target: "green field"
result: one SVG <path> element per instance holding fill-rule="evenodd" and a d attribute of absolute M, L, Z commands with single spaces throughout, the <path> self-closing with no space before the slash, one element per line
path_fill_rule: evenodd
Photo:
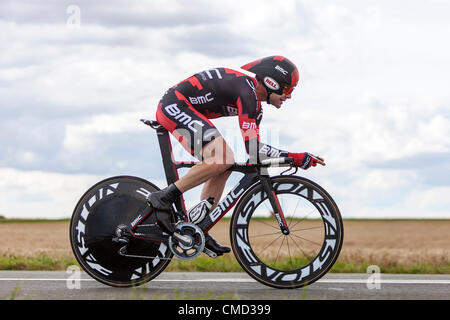
<path fill-rule="evenodd" d="M 243 272 L 243 270 L 232 254 L 213 259 L 206 256 L 201 256 L 194 260 L 190 261 L 172 261 L 168 266 L 165 271 L 188 272 Z M 69 266 L 78 264 L 75 258 L 53 258 L 41 253 L 38 257 L 28 258 L 19 256 L 15 257 L 0 257 L 0 270 L 66 270 Z M 383 266 L 379 266 L 382 273 L 427 274 L 450 274 L 450 265 L 439 266 L 429 265 L 401 266 Z M 367 263 L 356 264 L 337 261 L 330 272 L 339 273 L 366 273 L 367 269 L 371 264 Z"/>

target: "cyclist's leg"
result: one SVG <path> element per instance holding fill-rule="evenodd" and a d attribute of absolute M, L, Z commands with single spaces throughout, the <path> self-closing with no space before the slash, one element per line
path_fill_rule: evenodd
<path fill-rule="evenodd" d="M 187 174 L 175 183 L 182 190 L 187 190 L 204 182 L 206 183 L 202 191 L 201 199 L 205 199 L 209 196 L 213 196 L 216 200 L 213 206 L 210 210 L 214 210 L 220 199 L 226 182 L 231 172 L 226 171 L 234 162 L 234 156 L 232 151 L 226 143 L 224 139 L 220 136 L 207 144 L 202 150 L 202 161 L 198 164 L 189 170 Z M 231 251 L 230 247 L 224 246 L 218 243 L 208 232 L 205 236 L 205 247 L 220 256 Z"/>
<path fill-rule="evenodd" d="M 227 179 L 231 172 L 226 171 L 234 162 L 234 157 L 231 150 L 222 137 L 218 137 L 210 142 L 202 149 L 203 161 L 191 168 L 185 176 L 174 183 L 178 189 L 183 192 L 188 190 L 205 182 L 205 185 L 202 191 L 201 199 L 205 199 L 209 196 L 213 196 L 216 200 L 213 206 L 210 210 L 214 210 L 221 196 Z M 224 246 L 218 243 L 210 234 L 205 234 L 205 247 L 214 252 L 219 256 L 231 251 L 230 247 Z"/>
<path fill-rule="evenodd" d="M 234 164 L 234 156 L 232 151 L 220 133 L 210 121 L 202 114 L 195 110 L 185 97 L 175 90 L 171 88 L 164 96 L 158 106 L 156 115 L 157 121 L 169 131 L 181 144 L 190 154 L 200 160 L 200 163 L 191 168 L 188 173 L 174 184 L 182 193 L 205 182 L 211 178 L 225 171 Z"/>
<path fill-rule="evenodd" d="M 168 130 L 182 145 L 190 154 L 198 158 L 201 162 L 190 169 L 187 174 L 173 184 L 157 193 L 152 193 L 149 197 L 149 201 L 156 209 L 168 210 L 173 202 L 184 192 L 207 181 L 216 176 L 226 171 L 234 162 L 234 156 L 232 151 L 213 124 L 203 115 L 194 109 L 184 97 L 174 90 L 169 90 L 165 95 L 158 106 L 156 117 L 158 122 Z M 165 231 L 173 232 L 173 229 L 168 218 L 157 212 L 157 217 Z M 222 176 L 221 183 L 226 184 Z M 223 189 L 219 184 L 218 190 Z"/>
<path fill-rule="evenodd" d="M 222 150 L 226 153 L 222 155 L 222 160 L 226 165 L 223 171 L 207 180 L 204 184 L 201 195 L 201 200 L 211 197 L 217 199 L 211 209 L 212 211 L 216 207 L 220 199 L 224 189 L 226 182 L 228 178 L 232 171 L 226 171 L 234 162 L 234 157 L 233 153 L 226 143 L 224 143 Z M 207 144 L 204 154 L 209 155 L 211 152 L 211 146 Z M 221 160 L 219 156 L 219 160 Z"/>
<path fill-rule="evenodd" d="M 218 203 L 221 198 L 226 182 L 228 179 L 231 173 L 231 171 L 225 171 L 211 178 L 205 182 L 202 190 L 201 197 L 202 200 L 211 197 L 215 198 L 216 200 L 214 204 L 211 209 L 211 212 L 216 207 Z"/>
<path fill-rule="evenodd" d="M 212 196 L 216 200 L 210 210 L 211 211 L 215 209 L 218 204 L 221 197 L 227 180 L 231 173 L 231 171 L 225 171 L 211 178 L 205 182 L 202 191 L 201 195 L 201 199 L 205 199 Z M 213 251 L 218 255 L 222 255 L 231 251 L 231 248 L 222 245 L 217 242 L 209 233 L 205 235 L 206 242 L 205 246 L 209 249 Z"/>
<path fill-rule="evenodd" d="M 224 174 L 228 168 L 232 166 L 234 162 L 234 156 L 232 151 L 223 138 L 220 136 L 207 144 L 202 150 L 202 161 L 190 169 L 185 176 L 178 180 L 175 184 L 180 191 L 184 192 L 205 182 L 208 182 L 208 185 L 213 188 L 213 193 L 217 193 L 220 191 L 219 197 L 215 197 L 220 199 L 220 196 L 223 190 L 224 185 L 229 174 Z M 207 194 L 207 196 L 215 196 L 212 194 Z M 202 195 L 202 200 L 203 199 L 203 192 Z"/>

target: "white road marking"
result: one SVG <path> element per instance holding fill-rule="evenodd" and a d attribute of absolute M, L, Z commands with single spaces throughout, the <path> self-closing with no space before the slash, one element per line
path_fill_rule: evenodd
<path fill-rule="evenodd" d="M 254 283 L 258 281 L 251 279 L 232 278 L 227 279 L 154 279 L 150 282 L 223 282 L 246 283 Z M 450 280 L 416 279 L 380 279 L 380 284 L 450 284 Z M 64 278 L 0 278 L 0 281 L 43 281 L 41 282 L 50 281 L 71 281 L 75 280 L 84 281 L 97 281 L 94 279 L 76 279 L 72 278 L 68 279 Z M 366 279 L 320 279 L 316 283 L 350 284 L 366 284 L 373 281 Z"/>
<path fill-rule="evenodd" d="M 450 284 L 450 280 L 435 280 L 427 279 L 429 280 L 411 279 L 395 279 L 397 280 L 391 279 L 380 279 L 376 281 L 378 281 L 382 284 Z M 359 284 L 357 283 L 365 284 L 369 282 L 369 283 L 373 283 L 374 281 L 370 279 L 325 279 L 323 280 L 319 280 L 316 282 L 321 283 L 344 283 Z"/>

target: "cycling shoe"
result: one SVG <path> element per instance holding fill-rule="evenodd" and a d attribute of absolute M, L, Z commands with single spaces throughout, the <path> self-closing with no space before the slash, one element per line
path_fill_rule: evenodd
<path fill-rule="evenodd" d="M 229 247 L 220 245 L 211 235 L 207 234 L 205 236 L 205 247 L 210 250 L 217 254 L 217 256 L 220 256 L 231 251 L 231 250 Z"/>

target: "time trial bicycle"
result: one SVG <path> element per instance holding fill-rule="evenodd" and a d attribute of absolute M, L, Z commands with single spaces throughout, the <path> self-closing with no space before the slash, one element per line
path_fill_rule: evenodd
<path fill-rule="evenodd" d="M 131 176 L 115 176 L 99 182 L 86 191 L 75 206 L 70 225 L 70 239 L 73 252 L 80 265 L 90 276 L 104 284 L 117 287 L 126 287 L 142 285 L 158 276 L 173 259 L 192 260 L 204 253 L 215 259 L 216 254 L 205 247 L 205 235 L 231 208 L 235 207 L 230 222 L 230 241 L 234 255 L 239 264 L 251 277 L 268 286 L 279 288 L 297 288 L 312 284 L 328 272 L 338 258 L 343 242 L 343 223 L 338 207 L 326 190 L 311 180 L 296 175 L 297 169 L 292 163 L 293 158 L 271 158 L 257 164 L 235 163 L 229 170 L 244 174 L 240 180 L 204 219 L 196 223 L 191 222 L 182 195 L 174 204 L 172 219 L 176 231 L 170 236 L 158 226 L 153 209 L 147 201 L 147 195 L 160 189 L 154 184 L 142 178 Z M 168 184 L 178 181 L 178 169 L 193 167 L 197 162 L 174 162 L 169 132 L 157 122 L 141 119 L 145 124 L 156 130 L 166 178 Z M 287 167 L 285 171 L 275 176 L 269 175 L 268 168 Z"/>

